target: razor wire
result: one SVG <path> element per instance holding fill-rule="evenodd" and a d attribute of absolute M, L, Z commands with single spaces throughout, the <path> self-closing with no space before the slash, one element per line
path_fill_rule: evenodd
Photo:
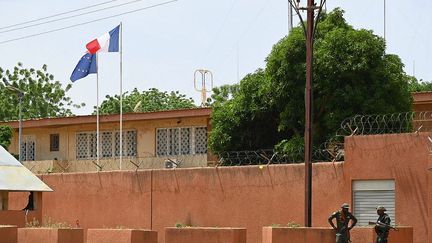
<path fill-rule="evenodd" d="M 432 132 L 432 111 L 423 111 L 421 112 L 410 112 L 386 114 L 364 115 L 356 115 L 346 119 L 341 123 L 340 128 L 336 131 L 335 135 L 322 144 L 313 147 L 312 154 L 312 158 L 313 162 L 327 162 L 342 161 L 344 158 L 344 136 L 350 136 L 367 135 L 390 134 L 420 132 Z M 233 151 L 223 152 L 217 155 L 219 159 L 218 166 L 233 166 L 252 165 L 275 164 L 284 164 L 303 163 L 304 153 L 304 147 L 281 153 L 272 149 L 268 149 L 244 151 Z"/>
<path fill-rule="evenodd" d="M 383 134 L 406 133 L 423 131 L 422 132 L 432 131 L 432 111 L 423 111 L 421 112 L 411 112 L 399 113 L 376 115 L 358 115 L 345 119 L 341 124 L 341 129 L 344 135 L 368 135 Z"/>

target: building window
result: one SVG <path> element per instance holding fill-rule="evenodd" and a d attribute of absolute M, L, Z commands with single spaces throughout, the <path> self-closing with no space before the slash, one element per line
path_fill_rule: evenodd
<path fill-rule="evenodd" d="M 203 154 L 207 153 L 207 127 L 185 127 L 183 128 L 158 128 L 156 132 L 156 154 L 159 156 L 187 155 L 194 154 Z"/>
<path fill-rule="evenodd" d="M 101 133 L 101 142 L 100 140 L 101 148 L 101 157 L 104 158 L 111 158 L 113 155 L 113 136 L 112 132 L 108 131 L 106 131 Z"/>
<path fill-rule="evenodd" d="M 50 134 L 50 151 L 59 151 L 59 145 L 60 139 L 59 134 Z"/>
<path fill-rule="evenodd" d="M 96 132 L 87 132 L 83 133 L 76 133 L 76 159 L 89 159 L 96 158 L 97 153 L 96 150 L 97 147 Z M 100 158 L 112 158 L 120 156 L 120 135 L 118 131 L 104 131 L 100 132 L 99 151 Z M 132 157 L 137 156 L 137 131 L 123 131 L 123 145 L 123 151 L 122 156 L 128 157 Z"/>
<path fill-rule="evenodd" d="M 363 226 L 368 225 L 368 221 L 375 221 L 378 217 L 376 213 L 376 207 L 380 205 L 385 207 L 387 209 L 387 213 L 390 217 L 393 223 L 395 222 L 395 184 L 394 180 L 361 180 L 357 181 L 353 181 L 353 214 L 357 217 L 358 221 L 358 225 Z"/>
<path fill-rule="evenodd" d="M 137 135 L 136 131 L 123 131 L 122 138 L 122 156 L 126 156 L 130 157 L 137 156 Z M 115 132 L 115 154 L 117 157 L 120 156 L 120 132 L 118 131 L 119 132 Z"/>
<path fill-rule="evenodd" d="M 123 144 L 123 155 L 128 156 L 137 156 L 137 135 L 136 131 L 125 131 L 123 136 L 125 140 Z"/>
<path fill-rule="evenodd" d="M 196 144 L 195 153 L 199 154 L 203 154 L 207 153 L 207 130 L 205 127 L 201 127 L 199 128 L 195 128 L 195 146 Z"/>
<path fill-rule="evenodd" d="M 22 161 L 34 161 L 35 159 L 35 138 L 32 136 L 23 136 L 22 139 L 20 148 L 21 158 Z"/>

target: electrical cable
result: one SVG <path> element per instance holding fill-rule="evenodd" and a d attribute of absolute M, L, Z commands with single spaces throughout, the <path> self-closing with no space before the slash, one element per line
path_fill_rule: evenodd
<path fill-rule="evenodd" d="M 84 7 L 56 14 L 31 20 L 19 23 L 6 26 L 0 27 L 0 30 L 5 29 L 11 28 L 17 26 L 23 25 L 26 24 L 43 20 L 59 16 L 71 13 L 80 11 L 82 10 L 91 8 L 103 5 L 117 1 L 120 1 L 118 0 L 112 0 L 104 2 L 97 4 L 91 5 Z"/>
<path fill-rule="evenodd" d="M 112 18 L 137 12 L 157 7 L 179 1 L 180 0 L 170 0 L 172 1 L 168 1 L 153 5 L 129 11 L 127 11 L 122 13 L 109 16 L 97 19 L 68 26 L 51 30 L 34 34 L 24 36 L 7 40 L 3 41 L 0 41 L 0 44 L 3 44 L 16 41 L 33 37 L 51 33 L 56 32 L 67 29 L 96 22 Z"/>
<path fill-rule="evenodd" d="M 223 28 L 226 24 L 229 16 L 234 8 L 234 7 L 238 1 L 233 0 L 231 5 L 228 11 L 225 15 L 222 22 L 217 31 L 214 37 L 212 42 L 209 46 L 206 53 L 205 57 L 207 58 L 209 55 L 213 50 L 219 38 L 219 36 Z"/>
<path fill-rule="evenodd" d="M 0 34 L 29 28 L 50 23 L 56 22 L 64 20 L 82 16 L 98 12 L 103 11 L 110 9 L 119 7 L 138 2 L 142 1 L 144 0 L 136 0 L 132 1 L 107 7 L 90 11 L 79 14 L 69 16 L 51 20 L 39 23 L 28 25 L 21 27 L 11 29 L 2 31 L 0 31 Z"/>

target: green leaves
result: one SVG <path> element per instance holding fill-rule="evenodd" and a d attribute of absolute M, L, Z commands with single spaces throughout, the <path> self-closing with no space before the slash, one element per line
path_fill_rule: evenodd
<path fill-rule="evenodd" d="M 74 106 L 69 97 L 66 96 L 66 92 L 71 88 L 71 84 L 68 84 L 65 90 L 59 81 L 54 81 L 54 76 L 48 73 L 46 64 L 39 71 L 32 68 L 28 69 L 23 67 L 22 63 L 18 63 L 12 70 L 6 70 L 0 69 L 0 77 L 2 80 L 0 83 L 0 120 L 4 121 L 13 120 L 18 120 L 19 116 L 19 92 L 6 88 L 9 84 L 13 87 L 22 91 L 25 93 L 22 98 L 22 119 L 35 118 L 41 118 L 73 115 L 72 111 L 67 107 Z"/>
<path fill-rule="evenodd" d="M 272 148 L 275 143 L 279 140 L 277 128 L 278 120 L 278 114 L 274 112 L 272 98 L 268 89 L 269 85 L 269 81 L 264 71 L 259 69 L 254 73 L 246 75 L 241 81 L 239 85 L 225 86 L 214 89 L 213 99 L 212 128 L 209 140 L 209 146 L 214 153 L 218 153 L 226 151 L 247 150 L 251 150 L 267 148 Z"/>
<path fill-rule="evenodd" d="M 181 94 L 177 91 L 166 92 L 162 92 L 155 88 L 152 88 L 147 91 L 139 92 L 136 87 L 129 95 L 128 92 L 124 93 L 122 98 L 123 100 L 123 113 L 134 112 L 143 112 L 158 111 L 179 109 L 194 108 L 196 107 L 192 98 L 187 98 L 185 95 Z M 118 95 L 113 96 L 107 95 L 105 99 L 100 106 L 99 111 L 100 114 L 116 114 L 120 113 L 120 96 Z M 96 107 L 94 107 L 94 115 L 96 112 Z"/>
<path fill-rule="evenodd" d="M 0 146 L 3 146 L 7 150 L 11 142 L 12 136 L 12 128 L 11 128 L 8 126 L 0 126 Z"/>
<path fill-rule="evenodd" d="M 313 96 L 313 120 L 314 142 L 316 146 L 333 136 L 344 119 L 359 114 L 378 114 L 410 111 L 411 107 L 411 97 L 408 86 L 409 78 L 403 71 L 403 64 L 398 56 L 385 54 L 385 40 L 366 29 L 356 30 L 343 19 L 343 10 L 336 9 L 330 13 L 323 14 L 317 28 L 314 47 Z M 226 93 L 227 87 L 216 88 L 213 106 L 212 131 L 209 139 L 210 147 L 214 153 L 237 150 L 251 150 L 272 148 L 281 141 L 277 148 L 286 152 L 294 151 L 301 145 L 304 129 L 305 61 L 306 57 L 305 39 L 302 27 L 296 27 L 284 38 L 274 45 L 272 51 L 266 59 L 266 68 L 245 76 L 230 98 Z M 421 84 L 411 82 L 418 90 Z"/>
<path fill-rule="evenodd" d="M 423 80 L 418 81 L 415 77 L 409 76 L 409 88 L 410 92 L 419 92 L 432 91 L 432 82 L 423 81 Z"/>

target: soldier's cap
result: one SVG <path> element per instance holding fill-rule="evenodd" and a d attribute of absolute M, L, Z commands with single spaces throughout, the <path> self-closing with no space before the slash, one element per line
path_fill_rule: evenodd
<path fill-rule="evenodd" d="M 341 208 L 344 208 L 349 209 L 350 208 L 348 203 L 343 203 L 341 206 Z"/>
<path fill-rule="evenodd" d="M 385 207 L 383 206 L 377 206 L 376 210 L 379 211 L 379 210 L 386 211 L 387 211 Z"/>

